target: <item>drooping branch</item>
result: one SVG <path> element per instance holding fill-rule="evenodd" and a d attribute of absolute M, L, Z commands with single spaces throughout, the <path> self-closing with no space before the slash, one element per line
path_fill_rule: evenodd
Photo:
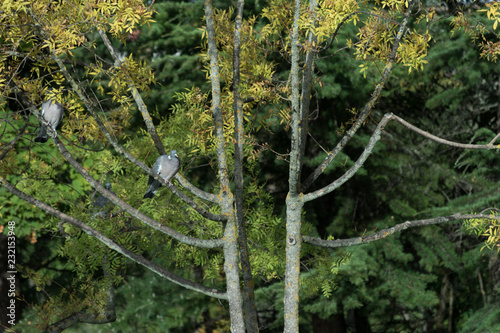
<path fill-rule="evenodd" d="M 394 120 L 411 130 L 435 142 L 458 148 L 467 149 L 477 149 L 481 150 L 488 149 L 500 149 L 500 145 L 494 145 L 493 139 L 489 144 L 485 145 L 465 144 L 454 142 L 437 137 L 410 124 L 401 118 L 391 113 L 388 113 L 382 118 L 371 137 L 367 145 L 358 159 L 351 168 L 350 168 L 340 177 L 333 182 L 319 190 L 304 195 L 304 200 L 305 202 L 313 200 L 331 192 L 339 187 L 356 174 L 357 171 L 362 167 L 366 160 L 372 152 L 376 143 L 380 140 L 383 130 L 390 120 Z M 494 139 L 498 138 L 498 134 Z"/>
<path fill-rule="evenodd" d="M 410 228 L 418 227 L 436 224 L 441 224 L 455 221 L 473 219 L 481 219 L 500 220 L 500 216 L 495 216 L 483 214 L 455 214 L 455 215 L 419 220 L 407 221 L 390 228 L 384 229 L 370 235 L 352 238 L 348 239 L 328 240 L 307 236 L 303 236 L 303 241 L 309 244 L 329 248 L 333 248 L 353 246 L 373 242 L 387 237 L 396 233 L 398 233 Z"/>
<path fill-rule="evenodd" d="M 0 177 L 0 184 L 10 192 L 49 214 L 70 224 L 83 231 L 89 235 L 97 239 L 111 249 L 140 264 L 159 275 L 183 287 L 214 297 L 222 299 L 227 299 L 226 293 L 222 291 L 213 288 L 209 288 L 195 283 L 178 276 L 166 270 L 162 267 L 131 251 L 128 250 L 96 230 L 77 219 L 61 212 L 55 209 L 51 206 L 21 191 L 8 182 L 3 178 Z"/>
<path fill-rule="evenodd" d="M 403 119 L 395 115 L 392 115 L 391 118 L 403 125 L 409 129 L 429 139 L 438 143 L 457 148 L 466 149 L 471 149 L 480 150 L 487 149 L 485 150 L 496 149 L 500 149 L 500 143 L 496 145 L 493 143 L 500 138 L 500 132 L 487 144 L 477 145 L 479 144 L 467 144 L 459 143 L 451 141 L 441 138 L 423 130 L 422 130 L 415 126 L 409 123 Z"/>
<path fill-rule="evenodd" d="M 76 171 L 94 188 L 113 203 L 126 211 L 131 215 L 135 217 L 149 226 L 172 237 L 177 240 L 185 244 L 207 248 L 212 248 L 222 246 L 222 240 L 207 240 L 190 237 L 178 232 L 173 229 L 163 225 L 140 212 L 138 209 L 136 209 L 120 199 L 102 186 L 100 182 L 94 179 L 72 156 L 61 141 L 56 137 L 54 137 L 54 142 L 61 153 Z M 155 179 L 159 180 L 164 185 L 172 189 L 173 186 L 157 175 L 154 175 Z"/>
<path fill-rule="evenodd" d="M 410 2 L 409 7 L 400 26 L 397 34 L 395 37 L 393 46 L 380 80 L 375 89 L 370 99 L 363 109 L 359 114 L 357 119 L 349 130 L 345 134 L 333 150 L 329 152 L 323 161 L 306 180 L 302 183 L 301 191 L 304 192 L 324 171 L 328 166 L 342 150 L 366 120 L 375 104 L 379 99 L 382 89 L 392 70 L 399 44 L 405 33 L 407 24 L 414 5 L 419 0 L 414 0 Z"/>

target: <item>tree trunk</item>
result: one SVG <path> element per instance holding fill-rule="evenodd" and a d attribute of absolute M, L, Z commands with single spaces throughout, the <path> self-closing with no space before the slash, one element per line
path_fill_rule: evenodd
<path fill-rule="evenodd" d="M 371 328 L 367 317 L 364 314 L 363 315 L 359 309 L 353 309 L 348 311 L 349 326 L 350 330 L 354 333 L 372 333 Z"/>
<path fill-rule="evenodd" d="M 254 283 L 251 269 L 248 246 L 247 247 L 246 224 L 244 216 L 244 179 L 243 175 L 244 141 L 245 134 L 244 127 L 243 104 L 239 90 L 240 80 L 240 58 L 242 18 L 243 14 L 244 0 L 239 0 L 237 6 L 237 15 L 235 21 L 234 43 L 233 50 L 233 95 L 234 99 L 233 108 L 234 113 L 235 135 L 234 171 L 235 195 L 235 213 L 238 229 L 238 243 L 243 282 L 243 302 L 245 325 L 248 333 L 256 333 L 259 331 L 258 326 L 258 321 L 255 303 L 254 290 Z"/>
<path fill-rule="evenodd" d="M 347 333 L 345 319 L 343 313 L 338 313 L 333 315 L 329 319 L 324 319 L 320 318 L 318 314 L 313 314 L 312 320 L 313 328 L 314 333 Z"/>
<path fill-rule="evenodd" d="M 292 196 L 289 194 L 286 201 L 287 205 L 286 250 L 285 294 L 284 297 L 284 333 L 299 332 L 299 313 L 298 309 L 299 303 L 299 289 L 300 267 L 300 254 L 302 241 L 301 236 L 301 214 L 303 205 L 303 201 L 297 196 Z"/>
<path fill-rule="evenodd" d="M 287 212 L 286 219 L 286 261 L 284 306 L 285 332 L 299 332 L 299 290 L 300 268 L 300 257 L 302 240 L 301 229 L 301 220 L 304 202 L 303 195 L 300 191 L 300 183 L 302 166 L 307 134 L 307 126 L 309 111 L 310 92 L 313 79 L 314 58 L 316 37 L 314 33 L 310 32 L 308 38 L 308 49 L 303 70 L 302 92 L 300 95 L 299 64 L 300 59 L 299 44 L 299 26 L 301 1 L 295 0 L 294 14 L 291 38 L 291 74 L 292 96 L 292 131 L 289 172 L 289 190 L 286 201 Z M 309 9 L 311 22 L 315 25 L 316 0 L 311 0 Z"/>
<path fill-rule="evenodd" d="M 449 284 L 448 273 L 444 273 L 446 274 L 443 276 L 441 289 L 439 303 L 439 309 L 435 319 L 435 325 L 436 329 L 435 332 L 445 332 L 444 325 L 444 320 L 446 311 L 447 295 L 449 288 Z"/>
<path fill-rule="evenodd" d="M 231 321 L 231 332 L 236 333 L 236 332 L 245 333 L 245 327 L 243 311 L 242 297 L 240 289 L 239 269 L 238 256 L 236 223 L 234 218 L 230 218 L 225 226 L 224 237 L 226 241 L 223 250 L 225 259 L 224 268 L 226 275 L 227 293 L 228 295 L 229 309 Z"/>
<path fill-rule="evenodd" d="M 214 14 L 211 0 L 206 0 L 204 5 L 205 9 L 205 16 L 207 27 L 207 34 L 208 52 L 210 60 L 210 78 L 212 89 L 212 111 L 214 119 L 215 128 L 215 132 L 217 139 L 217 158 L 219 179 L 221 187 L 219 197 L 220 199 L 219 204 L 223 215 L 228 217 L 224 230 L 224 244 L 223 249 L 225 261 L 224 268 L 226 275 L 226 288 L 228 296 L 230 317 L 231 319 L 231 331 L 245 333 L 245 326 L 243 310 L 243 302 L 240 287 L 238 253 L 238 246 L 237 241 L 238 237 L 236 215 L 233 204 L 234 198 L 230 188 L 226 155 L 221 104 L 221 93 L 219 69 L 218 52 L 216 42 L 215 23 Z"/>
<path fill-rule="evenodd" d="M 500 75 L 498 78 L 497 99 L 498 104 L 497 107 L 497 111 L 496 132 L 499 133 L 500 133 Z"/>
<path fill-rule="evenodd" d="M 500 302 L 500 259 L 498 255 L 495 251 L 491 251 L 489 262 L 488 268 L 489 266 L 489 276 L 488 291 L 488 295 L 487 300 L 489 304 L 492 304 Z"/>

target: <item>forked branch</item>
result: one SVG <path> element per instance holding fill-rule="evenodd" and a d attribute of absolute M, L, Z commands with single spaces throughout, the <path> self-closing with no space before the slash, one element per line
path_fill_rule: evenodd
<path fill-rule="evenodd" d="M 370 99 L 358 116 L 352 127 L 348 130 L 334 149 L 330 152 L 328 154 L 323 161 L 303 183 L 301 187 L 301 191 L 304 192 L 323 172 L 327 167 L 344 148 L 346 145 L 369 116 L 370 112 L 380 96 L 382 89 L 392 70 L 395 60 L 399 44 L 405 33 L 407 24 L 414 5 L 418 0 L 412 0 L 408 9 L 396 35 L 392 49 L 385 67 L 379 82 L 376 87 Z"/>
<path fill-rule="evenodd" d="M 394 120 L 411 130 L 433 141 L 456 148 L 467 149 L 477 149 L 481 150 L 488 149 L 500 149 L 500 144 L 494 145 L 494 140 L 498 139 L 500 135 L 496 135 L 488 144 L 467 144 L 459 143 L 443 139 L 430 133 L 420 129 L 397 116 L 391 113 L 385 114 L 372 135 L 366 147 L 361 155 L 351 168 L 346 171 L 343 175 L 333 182 L 319 190 L 304 195 L 304 201 L 307 202 L 315 199 L 331 192 L 339 187 L 356 174 L 356 173 L 363 165 L 366 160 L 372 152 L 376 143 L 380 140 L 383 130 L 390 120 Z"/>

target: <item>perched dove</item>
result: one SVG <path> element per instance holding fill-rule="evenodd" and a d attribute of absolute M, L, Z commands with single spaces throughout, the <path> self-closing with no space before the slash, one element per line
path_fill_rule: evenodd
<path fill-rule="evenodd" d="M 176 174 L 180 167 L 180 162 L 178 158 L 176 150 L 172 150 L 169 155 L 162 155 L 158 157 L 154 164 L 152 169 L 153 173 L 160 175 L 164 180 L 168 181 Z M 143 198 L 153 198 L 156 192 L 161 185 L 162 184 L 151 176 L 149 176 L 148 183 L 149 187 Z"/>
<path fill-rule="evenodd" d="M 51 128 L 55 131 L 57 126 L 58 126 L 62 119 L 64 114 L 64 110 L 62 105 L 57 102 L 52 100 L 48 100 L 42 104 L 41 110 L 41 114 L 44 119 L 49 122 Z M 48 139 L 48 135 L 46 129 L 44 125 L 40 124 L 40 128 L 37 136 L 34 141 L 36 142 L 45 143 Z"/>

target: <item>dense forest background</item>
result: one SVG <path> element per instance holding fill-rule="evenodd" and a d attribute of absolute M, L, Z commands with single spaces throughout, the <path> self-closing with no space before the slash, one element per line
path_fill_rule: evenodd
<path fill-rule="evenodd" d="M 459 222 L 408 230 L 377 242 L 338 250 L 320 250 L 304 245 L 301 299 L 301 331 L 306 332 L 500 332 L 500 262 L 497 252 L 484 248 L 484 239 L 471 233 Z M 334 192 L 306 205 L 304 219 L 309 236 L 347 238 L 382 229 L 407 220 L 479 211 L 487 207 L 499 207 L 500 155 L 495 151 L 464 151 L 433 143 L 395 123 L 389 125 L 370 159 L 350 182 Z M 352 165 L 370 137 L 382 114 L 392 112 L 418 127 L 448 140 L 467 143 L 487 143 L 500 129 L 500 69 L 497 64 L 481 57 L 477 45 L 462 29 L 454 29 L 450 19 L 461 9 L 473 16 L 482 4 L 435 3 L 428 1 L 422 5 L 437 6 L 438 20 L 431 26 L 433 38 L 423 70 L 417 71 L 396 65 L 370 118 L 338 158 L 310 188 L 321 188 Z M 215 181 L 199 170 L 211 168 L 211 159 L 182 149 L 183 129 L 176 130 L 179 115 L 178 104 L 194 86 L 203 94 L 210 90 L 205 65 L 200 55 L 202 49 L 203 5 L 202 1 L 156 1 L 154 23 L 132 32 L 124 43 L 113 44 L 123 57 L 132 55 L 154 69 L 156 82 L 144 99 L 153 117 L 180 155 L 183 174 L 209 190 Z M 67 331 L 75 332 L 223 332 L 228 326 L 229 317 L 224 303 L 176 286 L 124 259 L 122 270 L 123 281 L 116 289 L 117 322 L 103 325 L 79 325 Z M 19 324 L 13 329 L 17 332 L 37 331 L 40 311 L 48 298 L 69 297 L 60 293 L 76 279 L 72 263 L 66 259 L 56 227 L 48 227 L 48 216 L 0 188 L 1 222 L 17 221 L 18 261 L 26 273 L 20 280 Z M 316 71 L 318 80 L 315 86 L 304 165 L 305 174 L 311 173 L 341 136 L 355 112 L 367 102 L 381 68 L 372 67 L 361 74 L 358 63 L 350 50 L 333 47 L 319 55 Z M 288 167 L 286 158 L 289 136 L 286 129 L 272 125 L 259 139 L 265 143 L 258 157 L 259 165 L 252 177 L 263 185 L 269 207 L 276 216 L 284 216 Z M 256 281 L 257 308 L 262 332 L 283 332 L 283 278 L 279 273 Z M 54 178 L 67 180 L 74 186 L 60 191 L 85 193 L 89 198 L 95 193 L 77 181 L 69 169 L 62 166 Z M 183 276 L 207 277 L 203 266 L 175 263 L 171 268 Z M 142 117 L 131 117 L 129 127 L 123 129 L 132 142 L 140 142 Z M 265 6 L 264 0 L 246 1 L 244 17 L 250 17 Z M 340 45 L 355 37 L 358 28 L 351 24 L 333 43 Z M 334 262 L 342 260 L 335 275 L 321 270 L 320 261 Z M 62 212 L 74 209 L 69 199 L 57 202 Z M 286 80 L 286 68 L 276 68 L 276 80 Z M 109 59 L 104 45 L 97 45 L 96 54 Z M 228 9 L 229 2 L 214 1 L 214 7 Z M 210 276 L 214 285 L 220 283 L 215 273 Z M 89 201 L 81 202 L 82 210 Z"/>

